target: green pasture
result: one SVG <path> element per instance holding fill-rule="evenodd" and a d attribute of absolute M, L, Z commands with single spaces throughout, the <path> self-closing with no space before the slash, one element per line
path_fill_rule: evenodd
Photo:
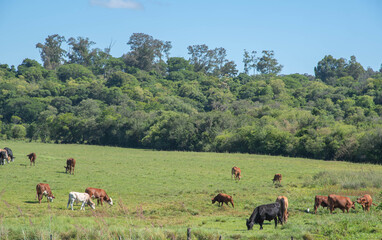
<path fill-rule="evenodd" d="M 327 209 L 319 208 L 318 214 L 313 214 L 314 195 L 326 195 L 333 193 L 348 196 L 354 201 L 358 197 L 368 192 L 377 204 L 381 203 L 382 179 L 382 166 L 376 165 L 245 154 L 234 154 L 158 151 L 82 145 L 47 144 L 30 142 L 3 142 L 0 147 L 10 147 L 16 157 L 15 162 L 0 167 L 0 239 L 49 239 L 51 234 L 54 239 L 186 239 L 187 228 L 191 228 L 193 239 L 241 239 L 323 239 L 382 239 L 382 208 L 374 206 L 370 212 L 364 213 L 360 205 L 356 204 L 356 209 L 347 214 L 337 209 L 332 216 Z M 274 222 L 266 223 L 261 231 L 256 224 L 251 232 L 246 230 L 245 219 L 249 217 L 257 205 L 274 202 L 278 195 L 286 195 L 289 200 L 289 219 L 287 224 L 274 228 Z M 80 211 L 78 204 L 73 211 L 66 209 L 69 191 L 83 192 L 87 187 L 103 188 L 114 201 L 114 206 L 96 206 L 95 211 L 87 207 L 85 211 Z M 41 182 L 49 184 L 56 199 L 48 205 L 45 196 L 40 205 L 37 200 L 35 186 Z M 228 206 L 219 207 L 211 204 L 211 198 L 220 192 L 226 193 L 234 197 L 235 208 Z M 77 162 L 74 175 L 65 174 L 66 158 L 74 157 Z M 231 168 L 236 165 L 242 169 L 242 181 L 231 180 Z M 273 185 L 272 180 L 274 173 L 280 173 L 284 176 L 281 185 Z M 37 154 L 36 166 L 30 166 L 26 155 L 32 152 Z"/>

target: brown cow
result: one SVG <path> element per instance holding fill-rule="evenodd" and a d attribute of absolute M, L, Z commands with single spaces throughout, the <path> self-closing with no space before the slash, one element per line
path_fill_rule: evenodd
<path fill-rule="evenodd" d="M 29 158 L 30 162 L 30 166 L 32 166 L 32 162 L 34 166 L 35 165 L 36 155 L 35 153 L 31 153 L 26 156 Z"/>
<path fill-rule="evenodd" d="M 371 206 L 371 205 L 375 205 L 376 207 L 376 204 L 372 203 L 372 199 L 370 195 L 369 194 L 365 194 L 364 196 L 357 199 L 357 203 L 361 204 L 364 211 L 369 211 Z"/>
<path fill-rule="evenodd" d="M 70 159 L 67 159 L 67 166 L 64 168 L 66 168 L 66 172 L 67 174 L 68 170 L 71 175 L 73 171 L 73 176 L 74 174 L 74 170 L 76 162 L 76 160 L 72 158 L 68 158 Z"/>
<path fill-rule="evenodd" d="M 100 201 L 101 203 L 102 207 L 104 199 L 108 204 L 112 206 L 113 204 L 112 198 L 109 197 L 103 189 L 100 189 L 88 187 L 89 188 L 86 188 L 85 192 L 89 194 L 89 196 L 97 199 L 97 204 L 98 206 Z"/>
<path fill-rule="evenodd" d="M 36 198 L 37 196 L 40 204 L 42 199 L 44 195 L 45 196 L 47 197 L 47 201 L 53 202 L 54 197 L 51 191 L 49 184 L 42 183 L 38 183 L 36 187 L 36 193 L 37 191 Z"/>
<path fill-rule="evenodd" d="M 231 180 L 234 175 L 235 179 L 236 180 L 240 180 L 241 178 L 241 169 L 238 167 L 234 166 L 231 171 Z"/>
<path fill-rule="evenodd" d="M 218 195 L 211 199 L 212 200 L 212 204 L 213 204 L 217 201 L 218 202 L 218 206 L 223 206 L 224 202 L 228 207 L 228 202 L 230 202 L 231 203 L 233 208 L 234 208 L 234 205 L 232 197 L 228 195 L 223 193 L 219 193 Z"/>
<path fill-rule="evenodd" d="M 335 208 L 340 208 L 344 213 L 346 209 L 347 211 L 348 213 L 350 208 L 356 209 L 355 208 L 355 204 L 354 202 L 350 200 L 350 198 L 338 195 L 332 194 L 331 193 L 328 197 L 328 202 L 330 210 L 330 214 L 331 213 L 333 212 Z"/>
<path fill-rule="evenodd" d="M 286 223 L 289 216 L 289 214 L 287 210 L 288 206 L 288 201 L 287 197 L 283 196 L 278 196 L 276 200 L 276 202 L 280 203 L 281 205 L 282 203 L 281 199 L 284 199 L 284 211 L 283 218 L 284 216 L 283 222 L 285 222 Z"/>
<path fill-rule="evenodd" d="M 317 210 L 320 205 L 323 207 L 327 207 L 329 206 L 328 202 L 328 198 L 329 197 L 325 196 L 316 195 L 315 198 L 314 211 L 316 215 L 317 211 Z"/>
<path fill-rule="evenodd" d="M 274 176 L 273 183 L 277 182 L 276 181 L 280 183 L 281 183 L 282 177 L 282 175 L 280 174 L 275 174 Z"/>

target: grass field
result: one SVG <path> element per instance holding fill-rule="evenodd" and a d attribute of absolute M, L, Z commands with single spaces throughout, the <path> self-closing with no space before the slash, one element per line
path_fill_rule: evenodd
<path fill-rule="evenodd" d="M 382 179 L 382 166 L 375 165 L 243 154 L 229 154 L 157 151 L 81 145 L 64 145 L 18 142 L 2 142 L 1 147 L 10 147 L 16 157 L 15 162 L 0 167 L 0 239 L 49 239 L 50 235 L 57 239 L 186 239 L 186 229 L 191 228 L 193 239 L 236 239 L 318 239 L 382 239 L 382 208 L 373 206 L 369 213 L 364 213 L 360 205 L 356 204 L 356 209 L 347 214 L 337 209 L 332 216 L 327 209 L 320 208 L 317 214 L 312 214 L 315 195 L 326 195 L 333 193 L 348 196 L 353 200 L 368 192 L 377 204 L 381 203 Z M 257 205 L 274 202 L 278 195 L 286 195 L 289 200 L 289 216 L 288 223 L 275 229 L 273 222 L 266 222 L 262 231 L 257 224 L 250 232 L 246 230 L 245 219 L 249 217 Z M 83 192 L 87 187 L 103 188 L 114 201 L 114 206 L 97 206 L 94 211 L 87 207 L 85 211 L 79 211 L 79 204 L 73 211 L 66 209 L 69 191 Z M 47 204 L 45 196 L 41 204 L 35 199 L 36 193 L 35 186 L 41 182 L 49 184 L 56 198 L 53 203 Z M 221 191 L 234 197 L 235 207 L 227 206 L 219 207 L 211 204 L 211 198 Z M 74 157 L 77 162 L 74 176 L 65 173 L 66 158 Z M 233 165 L 239 166 L 242 170 L 242 178 L 240 182 L 231 180 L 230 172 Z M 283 178 L 281 186 L 273 185 L 272 180 L 274 173 L 282 173 Z M 32 152 L 37 154 L 36 166 L 30 167 L 26 155 Z M 310 207 L 310 213 L 305 212 Z"/>

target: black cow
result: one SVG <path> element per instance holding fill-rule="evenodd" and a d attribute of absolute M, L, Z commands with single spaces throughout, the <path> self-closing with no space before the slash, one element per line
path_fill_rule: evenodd
<path fill-rule="evenodd" d="M 284 199 L 280 199 L 282 201 L 269 204 L 262 205 L 255 208 L 252 214 L 249 219 L 247 219 L 246 223 L 248 230 L 252 229 L 254 224 L 256 223 L 260 224 L 260 230 L 264 228 L 262 226 L 265 219 L 269 221 L 274 220 L 275 222 L 275 229 L 277 226 L 277 218 L 283 225 L 284 214 L 285 210 L 284 208 L 285 204 Z"/>
<path fill-rule="evenodd" d="M 13 162 L 15 157 L 14 158 L 13 153 L 11 149 L 7 147 L 5 147 L 4 150 L 6 150 L 9 158 L 10 158 L 10 161 Z"/>

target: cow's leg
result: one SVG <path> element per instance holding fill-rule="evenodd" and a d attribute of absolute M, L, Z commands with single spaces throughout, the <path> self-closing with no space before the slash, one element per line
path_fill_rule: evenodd
<path fill-rule="evenodd" d="M 263 226 L 263 220 L 260 220 L 259 224 L 260 226 L 260 230 L 264 229 L 263 228 L 262 224 Z"/>
<path fill-rule="evenodd" d="M 74 166 L 73 168 L 73 176 L 74 174 Z"/>
<path fill-rule="evenodd" d="M 67 208 L 69 208 L 69 205 L 71 201 L 70 202 L 70 198 L 68 199 Z"/>
<path fill-rule="evenodd" d="M 100 198 L 101 206 L 103 206 L 103 198 Z"/>
<path fill-rule="evenodd" d="M 318 205 L 316 203 L 314 206 L 314 213 L 316 214 L 317 213 Z"/>
<path fill-rule="evenodd" d="M 43 194 L 39 194 L 38 197 L 39 202 L 41 205 L 42 195 Z"/>

